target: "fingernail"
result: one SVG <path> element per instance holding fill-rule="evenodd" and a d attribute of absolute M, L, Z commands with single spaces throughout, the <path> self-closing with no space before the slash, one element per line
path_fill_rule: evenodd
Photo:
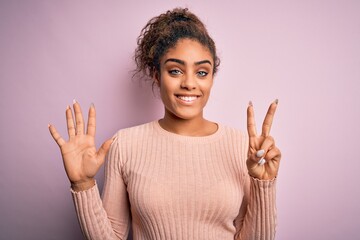
<path fill-rule="evenodd" d="M 71 106 L 67 105 L 66 110 L 70 109 L 70 107 Z"/>
<path fill-rule="evenodd" d="M 260 166 L 264 165 L 266 162 L 267 161 L 263 158 L 261 158 L 258 163 Z"/>
<path fill-rule="evenodd" d="M 94 108 L 95 108 L 95 107 L 94 103 L 91 103 L 91 107 Z"/>
<path fill-rule="evenodd" d="M 73 99 L 73 104 L 77 103 L 76 99 Z"/>
<path fill-rule="evenodd" d="M 262 157 L 264 155 L 265 151 L 264 150 L 260 150 L 256 152 L 256 156 L 258 157 Z"/>
<path fill-rule="evenodd" d="M 250 106 L 253 106 L 252 100 L 251 102 L 250 100 L 248 105 Z"/>
<path fill-rule="evenodd" d="M 51 125 L 52 124 L 48 124 L 48 129 Z"/>
<path fill-rule="evenodd" d="M 277 98 L 276 100 L 275 98 L 274 103 L 278 104 L 279 100 Z"/>

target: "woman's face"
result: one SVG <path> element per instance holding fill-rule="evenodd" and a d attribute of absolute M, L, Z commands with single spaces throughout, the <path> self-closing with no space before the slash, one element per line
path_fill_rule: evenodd
<path fill-rule="evenodd" d="M 198 117 L 202 118 L 203 110 L 208 100 L 213 82 L 213 66 L 214 64 L 212 56 L 209 50 L 197 41 L 189 39 L 180 39 L 177 43 L 174 48 L 169 49 L 161 59 L 160 64 L 160 80 L 157 80 L 160 90 L 162 100 L 165 107 L 165 116 L 169 116 L 188 120 L 193 119 Z"/>

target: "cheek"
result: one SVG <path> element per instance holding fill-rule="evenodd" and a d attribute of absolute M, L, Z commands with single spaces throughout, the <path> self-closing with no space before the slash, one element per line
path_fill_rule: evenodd
<path fill-rule="evenodd" d="M 163 103 L 165 104 L 171 101 L 172 96 L 174 93 L 171 86 L 168 85 L 167 82 L 163 82 L 165 81 L 161 82 L 160 86 L 159 89 L 160 87 L 160 92 L 161 98 Z"/>
<path fill-rule="evenodd" d="M 209 95 L 211 91 L 213 85 L 213 81 L 211 80 L 207 81 L 209 82 L 204 82 L 200 84 L 201 89 L 204 89 L 202 90 L 208 94 L 206 95 Z"/>
<path fill-rule="evenodd" d="M 160 86 L 160 90 L 163 94 L 168 95 L 173 95 L 175 90 L 176 90 L 176 82 L 172 79 L 161 79 Z"/>

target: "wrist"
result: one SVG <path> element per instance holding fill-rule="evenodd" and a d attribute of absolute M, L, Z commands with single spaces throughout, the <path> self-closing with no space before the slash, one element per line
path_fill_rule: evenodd
<path fill-rule="evenodd" d="M 92 178 L 84 181 L 76 182 L 71 182 L 71 187 L 74 191 L 78 192 L 81 191 L 85 191 L 91 188 L 95 185 L 95 179 Z"/>
<path fill-rule="evenodd" d="M 277 177 L 277 175 L 261 174 L 263 175 L 259 174 L 254 174 L 249 171 L 248 170 L 248 175 L 252 178 L 262 181 L 266 181 L 273 180 Z"/>

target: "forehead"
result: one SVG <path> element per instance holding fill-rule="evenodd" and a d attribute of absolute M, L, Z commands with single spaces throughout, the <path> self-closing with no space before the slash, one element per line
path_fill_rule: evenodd
<path fill-rule="evenodd" d="M 164 55 L 161 60 L 163 64 L 167 59 L 172 58 L 178 59 L 183 61 L 187 63 L 191 63 L 200 61 L 205 60 L 209 60 L 212 64 L 213 62 L 212 56 L 208 48 L 197 41 L 196 40 L 186 39 L 180 39 L 173 48 L 168 49 L 168 50 Z"/>

